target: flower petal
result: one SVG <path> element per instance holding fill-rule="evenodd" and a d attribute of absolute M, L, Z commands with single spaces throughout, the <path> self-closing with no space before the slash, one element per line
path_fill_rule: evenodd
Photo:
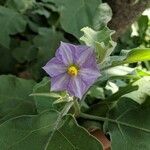
<path fill-rule="evenodd" d="M 61 74 L 57 76 L 52 78 L 51 81 L 51 91 L 63 91 L 67 89 L 68 84 L 70 80 L 70 77 L 65 73 L 63 74 Z"/>
<path fill-rule="evenodd" d="M 81 99 L 87 90 L 88 88 L 84 82 L 83 82 L 79 76 L 75 76 L 77 77 L 70 78 L 70 82 L 69 82 L 67 90 L 68 90 L 70 94 L 77 97 Z"/>
<path fill-rule="evenodd" d="M 47 73 L 48 74 L 52 77 L 56 76 L 60 74 L 65 73 L 67 68 L 66 67 L 66 66 L 55 57 L 51 59 L 43 68 Z"/>
<path fill-rule="evenodd" d="M 90 68 L 97 69 L 98 67 L 96 61 L 96 57 L 94 51 L 92 55 L 88 57 L 88 61 L 84 62 L 82 65 L 83 68 Z"/>
<path fill-rule="evenodd" d="M 96 80 L 100 75 L 100 73 L 98 69 L 88 68 L 83 68 L 79 71 L 79 75 L 81 78 L 86 84 L 91 86 Z"/>
<path fill-rule="evenodd" d="M 83 45 L 75 45 L 76 53 L 75 52 L 76 58 L 79 58 L 81 56 L 82 52 L 90 48 L 89 46 Z"/>
<path fill-rule="evenodd" d="M 85 46 L 87 47 L 84 46 L 85 49 L 81 51 L 83 52 L 79 54 L 76 53 L 76 57 L 75 62 L 80 66 L 82 66 L 86 63 L 90 61 L 91 61 L 91 57 L 93 56 L 93 49 L 89 47 Z"/>
<path fill-rule="evenodd" d="M 56 53 L 56 57 L 63 62 L 66 66 L 70 65 L 74 63 L 74 59 L 75 47 L 74 45 L 67 43 L 61 42 L 61 44 L 59 48 L 58 48 Z"/>

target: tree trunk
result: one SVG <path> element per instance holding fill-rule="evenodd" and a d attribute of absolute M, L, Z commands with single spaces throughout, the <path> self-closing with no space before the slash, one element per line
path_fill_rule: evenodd
<path fill-rule="evenodd" d="M 113 38 L 116 40 L 125 32 L 128 27 L 129 26 L 139 17 L 146 8 L 150 7 L 150 0 L 103 0 L 108 3 L 112 9 L 113 13 L 113 17 L 111 21 L 109 22 L 108 26 L 112 29 L 116 31 L 116 33 Z"/>

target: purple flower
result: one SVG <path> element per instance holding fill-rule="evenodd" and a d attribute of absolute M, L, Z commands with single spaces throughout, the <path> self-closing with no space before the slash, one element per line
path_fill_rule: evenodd
<path fill-rule="evenodd" d="M 96 80 L 100 75 L 100 73 L 96 63 L 96 58 L 94 52 L 92 48 L 87 46 L 75 45 L 67 43 L 61 42 L 60 46 L 57 50 L 54 58 L 53 58 L 42 68 L 50 75 L 51 79 L 51 90 L 54 91 L 61 91 L 66 90 L 68 91 L 70 95 L 72 95 L 81 99 L 82 97 L 86 92 L 89 88 Z"/>

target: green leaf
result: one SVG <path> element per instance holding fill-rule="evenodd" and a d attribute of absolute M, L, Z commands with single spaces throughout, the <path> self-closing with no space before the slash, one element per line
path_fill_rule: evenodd
<path fill-rule="evenodd" d="M 33 93 L 29 95 L 32 96 L 33 96 L 35 101 L 36 101 L 36 105 L 38 113 L 39 112 L 41 112 L 45 110 L 53 109 L 57 109 L 58 108 L 54 105 L 55 103 L 66 102 L 68 101 L 68 95 L 67 97 L 66 92 L 50 92 L 50 79 L 47 77 L 45 77 L 41 82 L 35 85 L 33 89 Z M 61 107 L 63 106 L 62 104 Z"/>
<path fill-rule="evenodd" d="M 35 15 L 36 14 L 43 16 L 45 16 L 47 18 L 51 17 L 50 16 L 50 12 L 44 8 L 42 7 L 40 8 L 35 10 L 31 13 Z"/>
<path fill-rule="evenodd" d="M 83 27 L 88 26 L 93 26 L 93 18 L 97 12 L 96 10 L 98 9 L 99 4 L 101 4 L 101 1 L 99 0 L 91 0 L 62 0 L 61 2 L 59 1 L 53 1 L 59 8 L 60 6 L 60 22 L 62 26 L 65 31 L 70 33 L 77 37 L 78 39 L 81 35 L 81 33 L 80 31 Z"/>
<path fill-rule="evenodd" d="M 124 96 L 132 99 L 138 103 L 141 104 L 145 101 L 147 96 L 149 95 L 150 97 L 150 76 L 146 76 L 142 78 L 137 81 L 132 85 L 137 86 L 139 86 L 139 89 L 136 91 L 134 91 L 125 95 Z"/>
<path fill-rule="evenodd" d="M 64 2 L 61 0 L 62 1 L 58 0 L 41 0 L 42 2 L 47 3 L 56 3 L 58 6 L 58 4 L 62 4 Z"/>
<path fill-rule="evenodd" d="M 41 78 L 42 70 L 42 66 L 44 66 L 47 61 L 53 57 L 54 57 L 56 49 L 57 49 L 60 43 L 60 41 L 64 41 L 64 38 L 62 33 L 54 30 L 55 29 L 47 28 L 39 28 L 39 33 L 34 39 L 34 43 L 35 47 L 37 47 L 39 49 L 37 58 L 36 62 L 32 65 L 31 65 L 29 69 L 31 73 L 34 77 L 35 79 L 39 79 Z"/>
<path fill-rule="evenodd" d="M 93 85 L 90 89 L 88 93 L 88 95 L 90 95 L 92 97 L 99 99 L 105 99 L 105 97 L 103 88 L 99 87 L 100 86 Z"/>
<path fill-rule="evenodd" d="M 109 28 L 105 26 L 104 28 L 98 31 L 96 31 L 89 27 L 85 27 L 80 30 L 84 32 L 84 35 L 79 39 L 85 42 L 86 44 L 87 45 L 95 47 L 93 46 L 95 46 L 95 42 L 100 43 L 104 43 L 105 45 L 109 44 L 109 41 L 111 41 L 111 35 L 115 32 L 109 29 Z"/>
<path fill-rule="evenodd" d="M 38 51 L 34 45 L 30 42 L 23 42 L 25 41 L 21 42 L 21 45 L 13 50 L 12 54 L 13 56 L 18 62 L 23 63 L 27 61 L 28 62 L 29 62 L 35 59 L 37 56 Z"/>
<path fill-rule="evenodd" d="M 138 150 L 142 149 L 145 150 L 149 150 L 150 148 L 150 144 L 149 140 L 150 134 L 150 116 L 147 114 L 150 114 L 150 108 L 148 107 L 139 106 L 138 104 L 133 101 L 126 98 L 126 99 L 119 101 L 118 105 L 112 110 L 109 113 L 109 119 L 106 119 L 105 125 L 105 129 L 110 135 L 111 140 L 111 144 L 112 150 L 120 150 L 120 146 L 122 150 L 126 150 L 130 149 Z"/>
<path fill-rule="evenodd" d="M 0 72 L 1 74 L 11 72 L 12 74 L 13 71 L 15 62 L 11 54 L 11 50 L 0 45 L 0 57 L 1 55 L 0 62 Z"/>
<path fill-rule="evenodd" d="M 136 48 L 128 51 L 127 50 L 125 51 L 122 51 L 126 53 L 122 55 L 122 59 L 119 61 L 115 61 L 115 59 L 112 63 L 112 66 L 116 66 L 129 63 L 133 63 L 137 62 L 142 61 L 150 60 L 150 49 L 148 48 Z M 119 55 L 118 57 L 120 57 Z"/>
<path fill-rule="evenodd" d="M 103 27 L 107 25 L 107 23 L 111 20 L 112 16 L 112 12 L 111 9 L 107 3 L 103 3 L 101 4 L 100 4 L 97 10 L 93 20 L 94 24 L 93 22 L 93 28 L 96 30 L 98 30 Z"/>
<path fill-rule="evenodd" d="M 100 77 L 98 81 L 100 82 L 104 82 L 108 80 L 108 79 L 112 79 L 117 78 L 118 79 L 119 77 L 119 79 L 129 76 L 132 78 L 131 79 L 133 78 L 130 76 L 133 72 L 134 70 L 135 69 L 125 66 L 115 66 L 117 67 L 113 67 L 106 70 L 102 70 L 101 73 L 101 79 Z M 133 75 L 134 79 L 135 77 L 137 80 L 138 76 L 137 75 Z M 128 75 L 129 73 L 130 75 Z"/>
<path fill-rule="evenodd" d="M 63 40 L 64 39 L 62 34 L 61 33 L 54 30 L 50 28 L 39 28 L 39 35 L 36 36 L 34 40 L 34 43 L 37 48 L 40 48 L 38 49 L 42 52 L 40 53 L 43 53 L 44 59 L 49 59 L 53 57 L 55 53 L 56 49 L 59 45 L 61 40 Z"/>
<path fill-rule="evenodd" d="M 118 99 L 126 94 L 127 94 L 136 90 L 138 90 L 138 86 L 136 85 L 128 84 L 127 86 L 119 88 L 119 90 L 115 93 L 111 95 L 111 96 L 106 99 L 107 102 L 111 102 L 119 100 Z"/>
<path fill-rule="evenodd" d="M 0 5 L 5 5 L 3 4 L 7 1 L 5 0 L 1 0 L 0 3 Z"/>
<path fill-rule="evenodd" d="M 139 18 L 137 24 L 138 22 L 138 31 L 139 35 L 143 40 L 145 35 L 147 28 L 148 30 L 148 20 L 149 22 L 148 16 L 143 16 L 145 15 L 142 16 Z"/>
<path fill-rule="evenodd" d="M 85 42 L 86 44 L 86 45 L 94 47 L 97 55 L 98 61 L 99 62 L 101 63 L 107 60 L 116 45 L 116 43 L 111 40 L 111 36 L 114 32 L 108 28 L 106 27 L 105 27 L 99 31 L 96 31 L 88 27 L 84 27 L 81 31 L 85 32 L 84 33 L 84 35 L 79 39 Z"/>
<path fill-rule="evenodd" d="M 25 102 L 22 102 L 15 107 L 10 110 L 4 117 L 0 119 L 0 124 L 3 123 L 3 122 L 8 120 L 12 118 L 24 115 L 33 115 L 37 114 L 37 110 L 36 109 L 35 104 L 28 101 L 23 101 Z"/>
<path fill-rule="evenodd" d="M 22 16 L 18 13 L 13 10 L 0 6 L 0 30 L 1 28 L 0 33 L 0 44 L 8 48 L 9 46 L 10 41 L 10 37 L 8 36 L 13 35 L 15 35 L 13 34 L 19 33 L 24 31 L 26 26 L 26 22 L 23 17 L 24 16 Z"/>
<path fill-rule="evenodd" d="M 52 108 L 53 108 L 53 104 L 52 106 L 54 98 L 49 96 L 39 96 L 39 94 L 44 94 L 42 93 L 50 94 L 50 79 L 46 77 L 41 81 L 41 82 L 35 85 L 33 89 L 33 93 L 32 93 L 34 97 L 34 99 L 36 102 L 37 111 L 40 112 L 45 111 L 43 110 L 48 110 Z"/>
<path fill-rule="evenodd" d="M 12 150 L 20 150 L 20 146 L 22 150 L 39 150 L 43 149 L 48 150 L 58 150 L 63 149 L 68 150 L 73 149 L 84 150 L 82 149 L 91 150 L 91 149 L 98 150 L 102 150 L 102 147 L 100 143 L 94 138 L 85 130 L 79 126 L 77 124 L 73 117 L 69 116 L 64 117 L 59 121 L 59 125 L 57 127 L 56 125 L 58 120 L 57 120 L 60 114 L 58 112 L 54 111 L 47 111 L 38 115 L 30 116 L 27 115 L 12 119 L 4 123 L 0 126 L 0 133 L 1 131 L 0 138 L 1 138 L 0 145 L 3 150 L 11 149 Z M 52 135 L 53 131 L 55 133 Z"/>
<path fill-rule="evenodd" d="M 24 13 L 27 9 L 31 9 L 33 6 L 35 2 L 35 0 L 18 0 L 20 1 L 16 0 L 7 0 L 6 5 L 7 7 L 13 9 L 22 13 Z"/>
<path fill-rule="evenodd" d="M 29 109 L 31 110 L 30 107 L 32 108 L 32 106 L 34 110 L 35 108 L 34 102 L 32 98 L 33 97 L 28 97 L 30 96 L 28 95 L 32 93 L 32 89 L 35 83 L 34 81 L 30 80 L 26 80 L 18 78 L 14 76 L 8 75 L 1 75 L 0 78 L 0 105 L 0 116 L 1 118 L 4 117 L 17 109 L 20 105 L 24 103 L 26 106 L 26 104 L 30 105 Z M 26 109 L 26 108 L 27 107 L 23 108 Z"/>

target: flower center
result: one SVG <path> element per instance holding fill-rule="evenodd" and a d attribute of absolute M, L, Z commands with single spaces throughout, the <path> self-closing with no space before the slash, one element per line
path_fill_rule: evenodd
<path fill-rule="evenodd" d="M 67 73 L 71 76 L 76 76 L 78 73 L 78 67 L 74 65 L 70 66 L 67 70 Z"/>

